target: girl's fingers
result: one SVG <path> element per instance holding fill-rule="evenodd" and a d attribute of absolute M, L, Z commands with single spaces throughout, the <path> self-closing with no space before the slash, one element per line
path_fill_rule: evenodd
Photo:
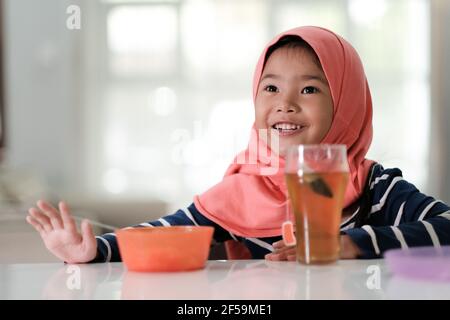
<path fill-rule="evenodd" d="M 274 249 L 279 250 L 286 248 L 291 248 L 296 246 L 294 245 L 295 246 L 290 245 L 292 246 L 286 246 L 283 240 L 279 240 L 279 241 L 274 242 L 272 245 Z"/>
<path fill-rule="evenodd" d="M 42 225 L 35 219 L 31 216 L 29 215 L 26 217 L 26 221 L 35 228 L 36 232 L 37 230 L 41 235 L 45 234 L 45 231 Z"/>
<path fill-rule="evenodd" d="M 275 254 L 271 253 L 267 254 L 266 253 L 265 258 L 266 260 L 275 261 Z"/>
<path fill-rule="evenodd" d="M 281 261 L 285 260 L 284 258 L 284 254 L 282 253 L 276 253 L 274 252 L 265 256 L 266 259 L 272 261 Z"/>
<path fill-rule="evenodd" d="M 284 241 L 282 240 L 278 240 L 280 241 L 275 242 L 272 244 L 275 249 L 279 249 L 285 246 L 284 243 Z"/>
<path fill-rule="evenodd" d="M 288 255 L 286 251 L 284 251 L 278 254 L 279 255 L 279 259 L 283 261 L 288 259 L 287 258 Z"/>
<path fill-rule="evenodd" d="M 49 217 L 51 222 L 54 229 L 59 229 L 63 228 L 63 225 L 61 217 L 58 211 L 50 204 L 42 200 L 37 201 L 37 205 L 42 211 L 45 214 Z"/>
<path fill-rule="evenodd" d="M 275 251 L 271 253 L 266 255 L 265 257 L 267 260 L 276 261 L 282 261 L 287 260 L 292 261 L 295 260 L 296 254 L 296 248 L 294 247 L 286 247 L 279 250 L 275 250 Z M 292 260 L 288 260 L 290 256 L 291 256 L 295 257 L 289 259 L 294 259 Z"/>
<path fill-rule="evenodd" d="M 284 247 L 277 249 L 275 249 L 274 253 L 281 254 L 279 253 L 283 253 L 287 251 L 291 251 L 295 252 L 296 249 L 295 246 L 284 246 Z"/>
<path fill-rule="evenodd" d="M 45 232 L 49 232 L 53 230 L 53 227 L 48 216 L 47 216 L 38 210 L 34 208 L 30 208 L 29 210 L 29 214 L 42 226 Z"/>
<path fill-rule="evenodd" d="M 77 229 L 76 224 L 74 219 L 71 215 L 68 207 L 66 203 L 62 201 L 60 202 L 59 203 L 59 207 L 64 228 L 69 230 L 70 231 L 77 231 Z"/>
<path fill-rule="evenodd" d="M 294 246 L 286 246 L 283 240 L 283 239 L 280 240 L 272 243 L 272 245 L 275 250 L 271 253 L 265 256 L 266 259 L 276 261 L 288 260 L 291 261 L 296 259 L 296 247 Z"/>

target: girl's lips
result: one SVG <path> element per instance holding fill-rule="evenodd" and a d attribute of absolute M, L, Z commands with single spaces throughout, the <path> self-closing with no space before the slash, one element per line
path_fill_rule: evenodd
<path fill-rule="evenodd" d="M 277 129 L 271 128 L 271 131 L 274 132 L 280 136 L 290 136 L 298 134 L 304 131 L 307 127 L 305 126 L 300 126 L 299 128 L 295 129 Z"/>

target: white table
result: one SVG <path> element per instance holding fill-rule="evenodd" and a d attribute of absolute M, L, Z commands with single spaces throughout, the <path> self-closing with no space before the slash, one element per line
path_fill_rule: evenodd
<path fill-rule="evenodd" d="M 342 260 L 332 265 L 318 266 L 306 266 L 293 262 L 272 262 L 261 260 L 220 260 L 208 262 L 204 270 L 179 273 L 142 273 L 128 272 L 122 263 L 74 265 L 65 265 L 60 263 L 40 264 L 0 264 L 0 299 L 264 299 L 450 299 L 450 283 L 440 283 L 403 279 L 391 275 L 383 260 Z"/>

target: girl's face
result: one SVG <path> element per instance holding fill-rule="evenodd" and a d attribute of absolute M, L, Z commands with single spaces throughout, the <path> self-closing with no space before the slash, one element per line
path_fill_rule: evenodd
<path fill-rule="evenodd" d="M 317 65 L 315 56 L 307 50 L 302 48 L 291 48 L 281 47 L 272 53 L 266 63 L 258 87 L 255 104 L 255 123 L 256 129 L 267 129 L 269 133 L 266 138 L 264 134 L 260 136 L 269 144 L 276 134 L 279 138 L 279 151 L 272 150 L 284 156 L 288 146 L 298 144 L 319 144 L 330 129 L 333 117 L 333 104 L 330 90 L 325 75 L 321 68 Z"/>

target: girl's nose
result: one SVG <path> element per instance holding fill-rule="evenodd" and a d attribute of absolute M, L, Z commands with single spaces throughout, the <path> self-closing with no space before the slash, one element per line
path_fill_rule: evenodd
<path fill-rule="evenodd" d="M 284 112 L 288 113 L 297 112 L 299 109 L 299 107 L 295 106 L 292 104 L 282 104 L 281 106 L 277 106 L 277 112 Z"/>
<path fill-rule="evenodd" d="M 276 105 L 276 111 L 279 112 L 283 112 L 290 113 L 299 112 L 301 109 L 298 103 L 298 100 L 296 91 L 292 89 L 289 89 L 279 95 L 278 98 L 279 98 Z"/>

